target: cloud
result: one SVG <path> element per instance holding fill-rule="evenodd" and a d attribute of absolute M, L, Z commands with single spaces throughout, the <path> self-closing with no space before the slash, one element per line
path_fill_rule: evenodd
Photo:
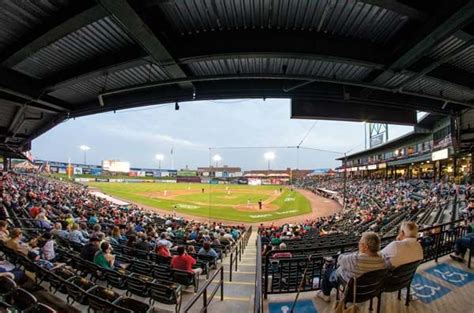
<path fill-rule="evenodd" d="M 207 149 L 204 145 L 184 139 L 174 137 L 166 134 L 162 134 L 151 131 L 134 129 L 122 127 L 112 126 L 111 125 L 105 126 L 101 127 L 102 131 L 107 132 L 117 137 L 119 137 L 125 140 L 140 141 L 148 143 L 167 144 L 173 146 L 177 146 L 184 147 L 189 149 L 193 149 L 202 150 Z"/>

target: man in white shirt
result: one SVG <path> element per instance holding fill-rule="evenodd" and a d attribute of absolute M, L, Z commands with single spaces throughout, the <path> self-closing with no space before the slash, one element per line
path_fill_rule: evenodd
<path fill-rule="evenodd" d="M 417 240 L 418 231 L 418 227 L 416 223 L 411 221 L 405 221 L 401 224 L 399 233 L 395 240 L 380 251 L 386 262 L 388 267 L 394 268 L 423 259 L 423 250 L 420 244 Z"/>

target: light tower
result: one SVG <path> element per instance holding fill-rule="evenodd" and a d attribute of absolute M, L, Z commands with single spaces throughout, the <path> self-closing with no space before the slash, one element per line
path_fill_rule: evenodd
<path fill-rule="evenodd" d="M 269 172 L 271 167 L 270 164 L 271 166 L 271 161 L 275 159 L 275 154 L 272 152 L 266 152 L 264 155 L 265 160 L 267 160 L 268 164 L 268 170 Z"/>
<path fill-rule="evenodd" d="M 78 148 L 83 151 L 84 159 L 84 165 L 87 165 L 87 155 L 86 157 L 87 151 L 91 149 L 89 146 L 85 145 L 82 145 Z"/>

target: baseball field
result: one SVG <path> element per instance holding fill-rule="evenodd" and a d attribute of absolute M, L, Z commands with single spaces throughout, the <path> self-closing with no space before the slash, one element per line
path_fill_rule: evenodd
<path fill-rule="evenodd" d="M 111 196 L 149 207 L 199 217 L 253 223 L 280 219 L 299 215 L 311 212 L 311 205 L 309 200 L 299 192 L 284 186 L 262 186 L 195 184 L 181 183 L 174 184 L 166 183 L 126 183 L 92 182 L 88 185 L 94 187 Z"/>

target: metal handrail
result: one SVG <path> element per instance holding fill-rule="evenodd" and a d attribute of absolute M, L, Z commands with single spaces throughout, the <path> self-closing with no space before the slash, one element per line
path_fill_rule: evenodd
<path fill-rule="evenodd" d="M 262 313 L 263 311 L 262 285 L 262 257 L 261 253 L 262 249 L 261 243 L 261 239 L 260 235 L 257 235 L 256 248 L 256 272 L 255 281 L 254 304 L 254 313 Z"/>
<path fill-rule="evenodd" d="M 220 298 L 222 302 L 224 299 L 224 271 L 223 266 L 220 266 L 218 270 L 209 278 L 201 288 L 194 296 L 186 305 L 183 310 L 185 313 L 189 311 L 199 299 L 202 295 L 203 302 L 203 306 L 200 310 L 201 313 L 203 312 L 206 313 L 208 312 L 208 308 L 211 302 L 219 289 L 220 287 Z M 220 273 L 220 279 L 218 284 L 214 288 L 211 292 L 208 298 L 208 290 L 207 290 L 209 286 Z"/>

